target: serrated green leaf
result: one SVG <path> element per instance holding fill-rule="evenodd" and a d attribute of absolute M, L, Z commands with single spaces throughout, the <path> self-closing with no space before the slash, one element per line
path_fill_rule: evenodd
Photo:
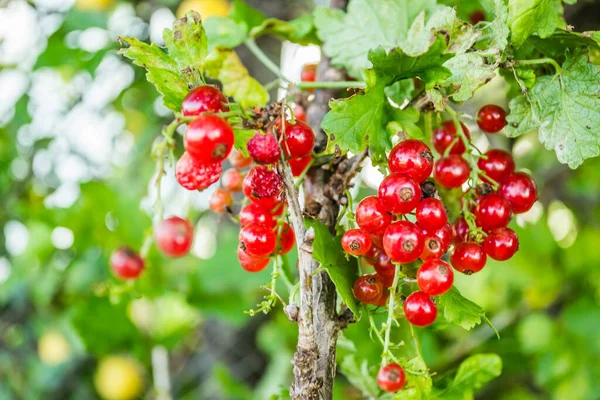
<path fill-rule="evenodd" d="M 343 358 L 340 367 L 340 371 L 348 380 L 351 384 L 362 392 L 364 396 L 377 397 L 380 391 L 376 381 L 370 372 L 368 362 L 364 360 L 359 361 L 356 356 L 353 354 Z"/>
<path fill-rule="evenodd" d="M 447 390 L 443 394 L 442 398 L 450 400 L 468 399 L 472 399 L 475 391 L 479 390 L 484 385 L 501 374 L 502 370 L 502 360 L 497 354 L 477 354 L 466 359 L 460 365 L 453 381 Z"/>
<path fill-rule="evenodd" d="M 242 0 L 235 0 L 231 6 L 231 10 L 229 14 L 229 18 L 241 25 L 245 26 L 246 31 L 249 32 L 253 28 L 260 25 L 265 21 L 266 17 L 262 12 L 248 5 Z"/>
<path fill-rule="evenodd" d="M 424 139 L 424 134 L 417 124 L 420 118 L 420 113 L 415 107 L 411 107 L 403 110 L 394 108 L 391 112 L 392 121 L 387 124 L 386 128 L 390 136 L 397 135 L 402 132 L 407 138 L 422 140 Z"/>
<path fill-rule="evenodd" d="M 338 292 L 342 300 L 358 319 L 360 315 L 360 310 L 359 305 L 353 294 L 352 289 L 355 282 L 358 277 L 358 268 L 356 258 L 347 259 L 341 245 L 341 236 L 333 237 L 325 225 L 316 220 L 306 218 L 305 222 L 307 229 L 312 228 L 315 232 L 315 239 L 313 243 L 313 258 L 318 261 L 327 272 L 335 285 Z"/>
<path fill-rule="evenodd" d="M 284 40 L 303 45 L 314 44 L 318 44 L 320 42 L 316 34 L 316 29 L 313 22 L 313 18 L 310 14 L 290 21 L 284 21 L 273 18 L 267 19 L 260 25 L 253 28 L 250 32 L 250 36 L 255 37 L 270 34 Z"/>
<path fill-rule="evenodd" d="M 234 128 L 234 135 L 235 139 L 234 143 L 234 147 L 243 153 L 244 157 L 249 157 L 247 149 L 247 143 L 255 134 L 257 132 L 251 129 Z"/>
<path fill-rule="evenodd" d="M 491 44 L 492 46 L 497 48 L 502 52 L 508 44 L 508 39 L 510 32 L 510 30 L 507 24 L 508 16 L 508 8 L 504 0 L 494 0 L 494 19 L 489 26 L 492 35 Z"/>
<path fill-rule="evenodd" d="M 203 64 L 204 60 L 208 53 L 207 38 L 202 24 L 201 15 L 194 11 L 187 13 L 185 17 L 176 20 L 173 24 L 173 29 L 165 29 L 163 33 L 164 42 L 170 56 L 177 64 L 178 69 L 181 76 L 190 88 L 196 87 L 202 83 L 199 66 Z"/>
<path fill-rule="evenodd" d="M 471 98 L 475 90 L 493 78 L 499 62 L 499 54 L 494 52 L 494 50 L 488 50 L 484 52 L 480 51 L 461 54 L 454 57 L 444 63 L 444 67 L 451 71 L 451 75 L 441 84 L 445 87 L 450 87 L 454 89 L 454 93 L 450 96 L 457 102 L 462 102 Z"/>
<path fill-rule="evenodd" d="M 120 49 L 119 53 L 132 60 L 134 64 L 142 67 L 147 70 L 146 77 L 149 82 L 153 84 L 158 91 L 163 97 L 163 102 L 166 107 L 176 112 L 180 110 L 182 101 L 189 91 L 188 85 L 180 76 L 177 64 L 172 58 L 154 43 L 150 45 L 135 38 L 122 38 L 118 38 L 122 43 L 126 43 L 129 47 Z"/>
<path fill-rule="evenodd" d="M 600 152 L 600 134 L 597 129 L 600 124 L 600 66 L 589 63 L 586 54 L 572 57 L 568 56 L 560 73 L 555 76 L 546 76 L 538 77 L 534 86 L 528 93 L 526 98 L 523 94 L 510 102 L 511 111 L 507 119 L 506 133 L 510 137 L 516 137 L 537 128 L 539 133 L 539 138 L 546 148 L 555 150 L 559 161 L 573 168 L 578 167 L 585 159 L 598 156 Z"/>
<path fill-rule="evenodd" d="M 268 101 L 269 97 L 268 93 L 260 83 L 250 76 L 247 70 L 235 52 L 231 49 L 215 48 L 206 58 L 204 66 L 206 74 L 210 77 L 221 81 L 225 95 L 233 97 L 243 108 L 262 106 Z"/>
<path fill-rule="evenodd" d="M 417 372 L 417 374 L 411 373 L 406 373 L 406 383 L 402 390 L 398 391 L 393 397 L 394 400 L 425 400 L 430 398 L 429 394 L 431 393 L 432 387 L 432 380 L 429 375 L 427 367 L 421 357 L 415 357 L 407 362 L 404 367 L 409 369 L 410 371 Z"/>
<path fill-rule="evenodd" d="M 550 57 L 556 59 L 563 59 L 567 50 L 571 50 L 573 52 L 580 48 L 591 48 L 596 50 L 600 49 L 599 43 L 591 36 L 584 34 L 575 32 L 571 32 L 559 29 L 547 38 L 542 38 L 535 36 L 530 37 L 527 41 L 527 43 L 532 45 L 547 57 Z"/>
<path fill-rule="evenodd" d="M 248 32 L 245 26 L 240 24 L 228 17 L 218 17 L 214 16 L 205 21 L 204 26 L 208 40 L 208 46 L 211 50 L 216 47 L 235 48 L 244 42 L 248 37 Z"/>
<path fill-rule="evenodd" d="M 528 37 L 535 34 L 543 38 L 550 36 L 558 28 L 563 28 L 565 24 L 561 17 L 562 15 L 562 4 L 560 0 L 509 0 L 508 7 L 509 12 L 507 21 L 511 32 L 511 41 L 514 46 L 518 47 L 523 44 Z"/>
<path fill-rule="evenodd" d="M 447 322 L 459 325 L 465 329 L 468 330 L 481 323 L 483 317 L 485 317 L 485 312 L 480 306 L 462 296 L 460 292 L 453 286 L 448 292 L 438 297 L 438 307 Z"/>
<path fill-rule="evenodd" d="M 397 105 L 401 106 L 405 103 L 411 100 L 413 96 L 412 93 L 414 91 L 415 87 L 414 83 L 412 79 L 404 79 L 406 80 L 399 81 L 385 88 L 385 95 L 393 102 Z"/>

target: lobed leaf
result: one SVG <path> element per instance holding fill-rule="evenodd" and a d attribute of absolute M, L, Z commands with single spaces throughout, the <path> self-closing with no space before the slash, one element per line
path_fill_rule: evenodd
<path fill-rule="evenodd" d="M 316 34 L 316 30 L 313 22 L 313 18 L 310 14 L 290 21 L 284 21 L 274 18 L 270 18 L 263 21 L 261 25 L 254 27 L 250 32 L 250 36 L 255 37 L 268 34 L 273 35 L 283 40 L 287 40 L 291 42 L 303 45 L 314 44 L 319 44 L 320 42 Z"/>
<path fill-rule="evenodd" d="M 561 0 L 509 0 L 508 5 L 508 17 L 507 21 L 511 32 L 511 40 L 514 46 L 518 47 L 522 45 L 528 37 L 534 34 L 542 38 L 549 37 L 556 29 L 565 27 L 565 24 L 561 17 L 563 10 Z"/>
<path fill-rule="evenodd" d="M 460 365 L 453 381 L 443 394 L 442 398 L 451 400 L 455 399 L 457 400 L 462 399 L 473 398 L 474 392 L 493 379 L 499 376 L 502 371 L 502 359 L 496 354 L 477 354 L 466 359 Z"/>
<path fill-rule="evenodd" d="M 452 287 L 448 292 L 438 297 L 438 306 L 441 312 L 440 314 L 443 315 L 447 322 L 459 325 L 464 329 L 469 330 L 480 323 L 485 316 L 484 310 L 478 305 L 462 296 L 458 289 L 456 287 Z"/>

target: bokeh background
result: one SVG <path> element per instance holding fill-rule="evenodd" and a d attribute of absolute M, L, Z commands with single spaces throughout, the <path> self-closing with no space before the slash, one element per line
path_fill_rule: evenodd
<path fill-rule="evenodd" d="M 268 315 L 249 316 L 243 312 L 254 307 L 264 294 L 260 286 L 270 281 L 268 270 L 253 275 L 241 270 L 236 260 L 237 228 L 232 221 L 206 211 L 211 190 L 193 194 L 178 187 L 169 168 L 163 182 L 165 214 L 191 218 L 197 229 L 191 255 L 171 261 L 151 250 L 148 269 L 134 285 L 117 281 L 107 268 L 110 252 L 123 243 L 138 249 L 151 226 L 153 160 L 149 155 L 153 140 L 170 117 L 154 89 L 144 80 L 143 72 L 116 54 L 118 36 L 133 36 L 161 44 L 162 30 L 191 8 L 206 17 L 228 14 L 227 0 L 158 0 L 129 2 L 113 0 L 0 0 L 0 399 L 97 399 L 101 393 L 105 399 L 268 399 L 288 390 L 297 329 L 277 307 Z M 465 296 L 483 306 L 502 336 L 500 340 L 485 325 L 468 332 L 458 327 L 419 330 L 424 357 L 432 369 L 449 373 L 467 354 L 496 351 L 504 359 L 504 372 L 478 395 L 483 399 L 599 399 L 600 391 L 600 158 L 587 161 L 575 172 L 557 163 L 554 153 L 544 150 L 534 134 L 511 140 L 496 136 L 493 143 L 475 133 L 476 144 L 483 150 L 491 146 L 512 149 L 518 168 L 530 170 L 539 186 L 540 200 L 529 213 L 517 217 L 515 227 L 521 240 L 520 252 L 509 262 L 490 262 L 484 271 L 471 277 L 458 276 L 456 284 Z M 280 43 L 267 38 L 258 42 L 274 60 L 280 60 L 286 74 L 295 80 L 303 63 L 318 60 L 318 50 L 286 46 L 282 60 Z M 312 10 L 314 1 L 257 0 L 248 2 L 271 16 L 287 20 Z M 567 20 L 580 31 L 600 28 L 599 4 L 582 1 L 567 8 Z M 463 109 L 471 113 L 484 103 L 505 104 L 506 85 L 500 77 L 484 87 Z M 344 332 L 344 338 L 361 344 L 361 353 L 377 360 L 381 349 L 369 339 L 366 325 L 361 321 Z M 273 78 L 242 46 L 238 53 L 253 75 L 265 83 Z M 360 176 L 360 196 L 374 190 L 381 178 L 374 168 L 366 166 Z M 338 399 L 362 398 L 341 374 L 335 391 Z M 478 4 L 474 2 L 449 1 L 465 16 Z"/>

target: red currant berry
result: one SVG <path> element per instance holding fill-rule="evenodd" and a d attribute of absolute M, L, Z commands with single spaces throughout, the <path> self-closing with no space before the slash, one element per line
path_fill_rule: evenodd
<path fill-rule="evenodd" d="M 490 194 L 481 198 L 476 207 L 474 212 L 476 220 L 476 224 L 484 230 L 487 231 L 498 228 L 507 226 L 511 218 L 511 208 L 509 202 L 499 195 L 495 194 Z"/>
<path fill-rule="evenodd" d="M 231 151 L 234 141 L 234 134 L 232 129 L 225 120 L 215 115 L 206 114 L 199 117 L 188 124 L 184 137 L 184 143 L 186 151 L 194 158 L 199 161 L 206 163 L 219 162 L 225 159 Z"/>
<path fill-rule="evenodd" d="M 289 162 L 293 176 L 296 177 L 300 176 L 302 173 L 312 161 L 312 157 L 308 156 L 305 157 L 290 159 Z"/>
<path fill-rule="evenodd" d="M 250 203 L 242 208 L 239 214 L 239 219 L 241 227 L 245 227 L 254 224 L 268 227 L 272 228 L 276 225 L 272 215 L 268 209 L 266 209 L 260 205 L 254 203 Z"/>
<path fill-rule="evenodd" d="M 386 253 L 394 262 L 401 263 L 408 263 L 416 260 L 422 254 L 424 243 L 421 231 L 414 223 L 407 221 L 399 221 L 391 224 L 387 229 L 383 237 L 383 246 Z"/>
<path fill-rule="evenodd" d="M 230 192 L 238 192 L 242 190 L 243 186 L 243 180 L 244 178 L 242 174 L 239 170 L 234 168 L 230 168 L 224 172 L 221 178 L 221 183 L 224 189 Z"/>
<path fill-rule="evenodd" d="M 294 108 L 293 109 L 294 118 L 303 122 L 306 122 L 306 114 L 305 110 L 303 106 L 299 104 L 295 104 Z"/>
<path fill-rule="evenodd" d="M 452 226 L 452 243 L 458 243 L 463 242 L 468 240 L 469 228 L 468 224 L 463 216 L 462 216 L 456 220 Z"/>
<path fill-rule="evenodd" d="M 383 248 L 383 235 L 375 235 L 372 234 L 370 235 L 373 245 L 381 249 Z"/>
<path fill-rule="evenodd" d="M 439 238 L 446 247 L 450 245 L 452 241 L 452 229 L 450 225 L 451 224 L 446 223 L 445 225 L 438 229 L 434 231 L 429 231 L 428 234 L 432 234 Z"/>
<path fill-rule="evenodd" d="M 372 243 L 372 245 L 368 251 L 362 256 L 362 260 L 367 263 L 371 265 L 374 265 L 376 261 L 377 257 L 381 251 L 381 249 L 376 246 L 376 245 Z"/>
<path fill-rule="evenodd" d="M 433 198 L 429 198 L 421 200 L 416 209 L 416 218 L 419 226 L 426 230 L 437 230 L 447 224 L 448 220 L 444 206 L 440 200 Z"/>
<path fill-rule="evenodd" d="M 537 199 L 537 192 L 535 183 L 531 177 L 527 174 L 522 172 L 516 172 L 506 177 L 499 187 L 499 194 L 507 200 L 508 200 L 511 205 L 512 209 L 515 214 L 523 213 L 531 209 L 531 208 Z"/>
<path fill-rule="evenodd" d="M 256 199 L 275 198 L 280 195 L 283 189 L 283 182 L 281 177 L 274 169 L 263 166 L 256 166 L 249 171 L 243 182 L 243 191 L 246 196 L 253 201 Z"/>
<path fill-rule="evenodd" d="M 296 124 L 292 124 L 289 120 L 285 122 L 285 139 L 282 144 L 285 153 L 288 158 L 300 158 L 312 155 L 311 154 L 315 143 L 315 137 L 313 131 L 306 123 L 296 119 Z M 284 135 L 280 120 L 276 122 L 277 131 L 280 135 Z"/>
<path fill-rule="evenodd" d="M 207 164 L 204 164 L 196 160 L 189 155 L 186 151 L 177 162 L 175 170 L 176 178 L 179 184 L 186 189 L 191 190 L 204 190 L 216 182 L 217 182 L 222 171 L 222 164 L 219 162 Z"/>
<path fill-rule="evenodd" d="M 451 253 L 450 260 L 453 267 L 458 271 L 469 275 L 481 271 L 485 266 L 487 259 L 486 254 L 481 245 L 473 242 L 462 242 L 457 245 Z"/>
<path fill-rule="evenodd" d="M 383 287 L 384 287 L 382 295 L 379 301 L 375 305 L 379 307 L 385 307 L 389 299 L 390 292 L 391 291 L 387 290 L 392 284 L 392 282 L 383 280 Z"/>
<path fill-rule="evenodd" d="M 431 299 L 430 296 L 420 291 L 418 291 L 409 295 L 404 302 L 404 312 L 408 322 L 415 326 L 423 327 L 429 325 L 434 322 L 437 316 L 437 307 Z"/>
<path fill-rule="evenodd" d="M 395 363 L 391 363 L 382 367 L 379 371 L 377 376 L 377 380 L 379 387 L 383 390 L 387 392 L 396 392 L 400 390 L 404 387 L 406 380 L 405 372 L 401 366 Z"/>
<path fill-rule="evenodd" d="M 317 64 L 314 63 L 304 64 L 301 74 L 301 81 L 304 82 L 313 82 L 316 80 L 316 76 Z"/>
<path fill-rule="evenodd" d="M 232 149 L 232 150 L 229 156 L 228 155 L 228 160 L 233 167 L 242 169 L 247 167 L 251 165 L 253 160 L 249 156 L 248 158 L 244 157 L 243 153 L 240 151 L 236 149 Z"/>
<path fill-rule="evenodd" d="M 458 188 L 468 180 L 471 170 L 469 165 L 464 158 L 459 155 L 451 155 L 449 156 L 440 158 L 435 164 L 434 171 L 434 178 L 441 186 L 448 188 Z"/>
<path fill-rule="evenodd" d="M 225 190 L 221 189 L 217 189 L 212 194 L 209 200 L 209 207 L 213 212 L 218 213 L 222 213 L 231 212 L 232 205 L 233 203 L 233 199 L 230 193 Z"/>
<path fill-rule="evenodd" d="M 423 236 L 424 244 L 423 251 L 419 257 L 421 260 L 438 259 L 444 255 L 447 250 L 449 246 L 449 242 L 445 242 L 439 237 L 434 234 L 430 233 L 424 232 Z"/>
<path fill-rule="evenodd" d="M 416 183 L 413 179 L 406 175 L 402 174 L 391 174 L 385 178 L 379 186 L 378 195 L 380 202 L 384 209 L 394 214 L 405 214 L 413 211 L 421 199 L 422 193 L 420 185 Z"/>
<path fill-rule="evenodd" d="M 260 258 L 267 257 L 275 251 L 276 247 L 276 236 L 272 229 L 269 227 L 258 225 L 249 225 L 242 228 L 239 235 L 239 247 L 249 255 L 256 258 Z"/>
<path fill-rule="evenodd" d="M 154 238 L 158 249 L 168 256 L 173 257 L 180 257 L 186 255 L 189 251 L 193 242 L 193 226 L 188 220 L 178 217 L 170 217 L 160 222 L 154 230 Z"/>
<path fill-rule="evenodd" d="M 200 86 L 190 91 L 183 101 L 181 109 L 184 116 L 198 116 L 204 112 L 211 112 L 215 113 L 223 111 L 228 111 L 227 99 L 220 90 L 213 86 L 206 85 L 204 86 Z"/>
<path fill-rule="evenodd" d="M 503 129 L 506 125 L 506 113 L 504 109 L 496 105 L 484 105 L 479 111 L 477 117 L 477 123 L 480 129 L 484 132 L 492 134 L 498 132 Z"/>
<path fill-rule="evenodd" d="M 392 261 L 390 257 L 383 251 L 379 251 L 376 258 L 374 266 L 375 271 L 387 281 L 392 281 L 395 275 L 395 266 Z"/>
<path fill-rule="evenodd" d="M 295 234 L 293 229 L 288 223 L 284 223 L 281 229 L 281 234 L 279 240 L 277 253 L 281 255 L 288 253 L 294 247 L 295 241 Z"/>
<path fill-rule="evenodd" d="M 437 259 L 431 259 L 424 262 L 418 270 L 417 273 L 417 282 L 421 291 L 430 296 L 438 296 L 444 294 L 452 287 L 454 280 L 454 275 L 452 270 L 448 264 L 441 260 Z"/>
<path fill-rule="evenodd" d="M 247 143 L 247 148 L 248 152 L 255 162 L 259 164 L 274 164 L 279 160 L 281 153 L 280 147 L 278 142 L 274 135 L 268 134 L 256 133 Z"/>
<path fill-rule="evenodd" d="M 476 24 L 482 21 L 485 21 L 485 17 L 486 19 L 484 12 L 481 10 L 476 10 L 472 12 L 469 17 L 471 24 L 475 25 Z"/>
<path fill-rule="evenodd" d="M 353 289 L 353 293 L 356 299 L 361 302 L 367 304 L 377 304 L 381 297 L 383 292 L 382 282 L 378 279 L 376 275 L 363 275 L 356 280 Z"/>
<path fill-rule="evenodd" d="M 490 178 L 499 184 L 507 176 L 513 173 L 515 169 L 515 163 L 511 154 L 501 149 L 492 149 L 485 154 L 486 158 L 480 158 L 478 161 L 478 167 Z M 486 177 L 482 177 L 482 181 L 490 183 Z"/>
<path fill-rule="evenodd" d="M 145 265 L 144 261 L 139 254 L 130 248 L 124 246 L 114 251 L 110 258 L 110 266 L 116 276 L 122 279 L 135 279 L 143 272 Z"/>
<path fill-rule="evenodd" d="M 351 229 L 346 231 L 342 237 L 342 241 L 341 241 L 343 249 L 348 253 L 352 255 L 358 256 L 366 254 L 369 250 L 372 244 L 371 239 L 369 235 L 365 230 L 359 229 Z"/>
<path fill-rule="evenodd" d="M 388 161 L 389 168 L 392 173 L 403 173 L 409 176 L 419 183 L 423 181 L 429 177 L 433 169 L 434 160 L 433 155 L 427 145 L 421 141 L 413 139 L 407 139 L 400 142 L 394 147 L 390 153 Z"/>
<path fill-rule="evenodd" d="M 356 222 L 360 228 L 372 234 L 378 235 L 382 235 L 391 222 L 393 217 L 384 209 L 377 196 L 370 196 L 364 198 L 358 205 L 356 211 Z"/>
<path fill-rule="evenodd" d="M 249 272 L 258 272 L 263 270 L 266 268 L 270 261 L 269 257 L 261 258 L 257 258 L 251 256 L 245 252 L 239 247 L 237 252 L 238 260 L 243 269 Z"/>
<path fill-rule="evenodd" d="M 448 154 L 455 155 L 459 155 L 465 152 L 466 148 L 463 141 L 458 135 L 457 137 L 456 127 L 453 120 L 443 122 L 441 127 L 437 128 L 434 133 L 433 144 L 439 154 L 444 155 L 447 148 L 453 145 Z M 465 125 L 461 123 L 462 131 L 469 140 L 471 135 Z"/>
<path fill-rule="evenodd" d="M 492 231 L 485 240 L 483 246 L 486 253 L 489 256 L 493 259 L 499 261 L 504 261 L 510 259 L 515 254 L 518 249 L 519 244 L 517 235 L 511 228 L 499 228 Z"/>

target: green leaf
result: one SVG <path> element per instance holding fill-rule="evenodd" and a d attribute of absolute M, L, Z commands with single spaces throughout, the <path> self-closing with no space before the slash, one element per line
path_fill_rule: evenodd
<path fill-rule="evenodd" d="M 444 394 L 442 398 L 447 399 L 466 399 L 473 398 L 473 394 L 487 383 L 501 374 L 502 370 L 502 360 L 497 354 L 477 354 L 466 359 L 460 365 L 453 381 L 450 386 Z"/>
<path fill-rule="evenodd" d="M 441 92 L 438 89 L 432 88 L 426 90 L 426 95 L 428 100 L 433 104 L 435 111 L 439 112 L 444 111 L 447 103 L 447 98 L 443 96 Z"/>
<path fill-rule="evenodd" d="M 210 77 L 221 81 L 225 95 L 233 97 L 243 108 L 258 106 L 263 106 L 268 101 L 269 97 L 268 92 L 264 89 L 260 83 L 250 76 L 248 72 L 235 52 L 231 49 L 215 48 L 206 58 L 204 66 L 206 74 Z"/>
<path fill-rule="evenodd" d="M 460 292 L 453 286 L 448 292 L 438 297 L 438 306 L 442 314 L 447 322 L 459 325 L 464 329 L 469 330 L 481 323 L 483 317 L 485 319 L 485 312 L 480 306 L 462 296 Z"/>
<path fill-rule="evenodd" d="M 235 48 L 244 42 L 248 37 L 248 32 L 245 26 L 240 24 L 228 17 L 220 17 L 214 16 L 205 21 L 204 26 L 208 40 L 208 46 L 211 50 L 216 47 Z"/>
<path fill-rule="evenodd" d="M 494 0 L 494 19 L 489 27 L 492 36 L 491 45 L 502 51 L 505 49 L 508 44 L 508 37 L 510 33 L 510 30 L 507 24 L 508 16 L 508 8 L 504 0 Z"/>
<path fill-rule="evenodd" d="M 401 106 L 405 103 L 411 100 L 413 96 L 412 92 L 413 92 L 415 88 L 414 83 L 412 79 L 408 79 L 399 81 L 385 88 L 385 95 L 398 106 Z"/>
<path fill-rule="evenodd" d="M 600 91 L 600 66 L 589 63 L 587 54 L 574 56 L 568 56 L 560 72 L 555 76 L 546 76 L 538 77 L 534 86 L 528 93 L 527 97 L 521 95 L 510 102 L 511 113 L 507 119 L 508 123 L 506 132 L 509 137 L 516 137 L 537 128 L 540 140 L 547 149 L 555 149 L 559 162 L 569 165 L 572 169 L 578 167 L 585 159 L 598 156 L 600 152 L 600 134 L 597 129 L 600 124 L 600 99 L 597 95 Z"/>
<path fill-rule="evenodd" d="M 180 75 L 191 88 L 198 86 L 202 83 L 199 66 L 203 64 L 204 60 L 208 53 L 207 38 L 202 24 L 201 15 L 194 11 L 187 13 L 185 17 L 176 20 L 173 24 L 173 30 L 165 29 L 163 33 L 163 38 L 169 54 L 177 64 Z"/>
<path fill-rule="evenodd" d="M 377 397 L 380 391 L 376 381 L 369 370 L 369 366 L 367 360 L 361 360 L 360 364 L 359 361 L 355 355 L 351 354 L 343 358 L 340 367 L 341 372 L 353 386 L 360 390 L 365 396 L 372 397 Z"/>
<path fill-rule="evenodd" d="M 565 24 L 561 17 L 562 15 L 562 4 L 560 0 L 509 0 L 508 7 L 508 22 L 511 32 L 511 42 L 517 47 L 523 44 L 528 37 L 534 34 L 543 38 L 550 36 L 558 28 L 563 28 Z"/>
<path fill-rule="evenodd" d="M 158 91 L 163 97 L 163 102 L 166 107 L 174 111 L 180 111 L 181 104 L 189 89 L 185 81 L 180 76 L 177 64 L 172 58 L 154 43 L 150 45 L 132 37 L 128 38 L 119 37 L 119 41 L 128 45 L 128 47 L 120 49 L 119 53 L 132 60 L 134 64 L 147 69 L 146 79 L 153 84 Z"/>
<path fill-rule="evenodd" d="M 403 366 L 411 371 L 417 372 L 417 374 L 406 372 L 406 383 L 402 390 L 398 391 L 393 397 L 394 400 L 425 400 L 429 399 L 432 388 L 432 380 L 429 374 L 428 369 L 424 361 L 421 357 L 416 357 L 403 364 Z"/>
<path fill-rule="evenodd" d="M 291 42 L 303 45 L 314 44 L 318 44 L 320 42 L 316 34 L 316 30 L 313 22 L 313 18 L 310 14 L 306 16 L 289 21 L 284 21 L 273 18 L 267 19 L 260 25 L 253 28 L 250 32 L 250 36 L 255 37 L 268 34 L 273 35 L 283 40 L 287 40 Z"/>
<path fill-rule="evenodd" d="M 266 17 L 262 12 L 248 5 L 243 1 L 239 0 L 235 0 L 232 5 L 229 17 L 230 18 L 237 23 L 245 27 L 246 31 L 249 32 L 253 28 L 262 24 Z"/>
<path fill-rule="evenodd" d="M 420 113 L 415 107 L 411 107 L 403 110 L 394 108 L 391 112 L 393 120 L 387 124 L 386 128 L 390 136 L 397 135 L 401 132 L 404 133 L 407 138 L 423 140 L 425 135 L 417 124 L 420 118 Z"/>
<path fill-rule="evenodd" d="M 325 225 L 316 220 L 306 218 L 305 222 L 307 229 L 312 228 L 315 233 L 315 239 L 313 243 L 313 258 L 318 261 L 327 272 L 335 285 L 342 300 L 354 314 L 357 318 L 361 315 L 359 305 L 353 294 L 352 289 L 355 282 L 358 277 L 358 268 L 356 258 L 346 258 L 346 255 L 341 246 L 341 236 L 333 237 Z"/>
<path fill-rule="evenodd" d="M 542 38 L 535 36 L 530 37 L 527 41 L 528 44 L 531 44 L 545 56 L 557 59 L 563 59 L 567 50 L 575 51 L 576 49 L 583 48 L 592 48 L 600 51 L 600 47 L 597 41 L 591 36 L 584 34 L 562 30 L 556 30 L 552 35 L 546 38 Z"/>
<path fill-rule="evenodd" d="M 234 144 L 235 148 L 242 152 L 245 158 L 249 156 L 247 149 L 247 142 L 255 135 L 256 131 L 251 129 L 233 128 L 234 132 L 235 138 Z"/>
<path fill-rule="evenodd" d="M 499 62 L 499 53 L 495 50 L 489 49 L 485 51 L 470 52 L 458 55 L 444 63 L 444 67 L 451 71 L 451 75 L 443 82 L 443 86 L 453 88 L 454 92 L 451 96 L 455 101 L 460 102 L 465 101 L 471 98 L 475 90 L 493 78 Z"/>

